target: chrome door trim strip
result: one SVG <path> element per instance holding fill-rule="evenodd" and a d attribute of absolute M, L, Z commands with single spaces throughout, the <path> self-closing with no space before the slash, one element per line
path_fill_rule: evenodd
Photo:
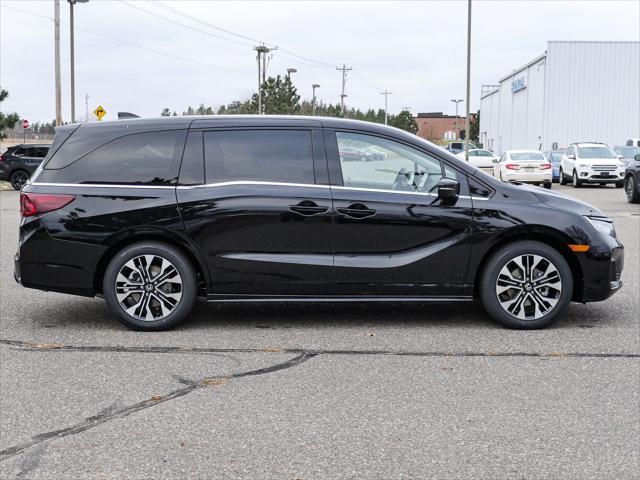
<path fill-rule="evenodd" d="M 313 188 L 343 190 L 344 191 L 354 191 L 408 195 L 415 195 L 431 197 L 437 197 L 436 193 L 415 192 L 380 189 L 314 184 L 307 184 L 280 182 L 252 181 L 230 181 L 195 185 L 186 185 L 170 186 L 160 185 L 156 186 L 152 185 L 120 184 L 86 184 L 64 183 L 51 183 L 35 182 L 29 184 L 35 186 L 61 187 L 99 188 L 156 189 L 175 189 L 184 190 L 233 186 L 239 186 L 243 185 L 250 186 L 254 185 L 271 186 Z M 486 201 L 490 198 L 475 197 L 460 195 L 459 198 L 464 199 L 469 199 L 481 201 Z"/>

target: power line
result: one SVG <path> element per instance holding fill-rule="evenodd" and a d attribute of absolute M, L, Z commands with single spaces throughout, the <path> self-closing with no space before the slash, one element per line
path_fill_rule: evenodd
<path fill-rule="evenodd" d="M 168 53 L 163 51 L 150 48 L 127 41 L 88 29 L 83 27 L 75 26 L 76 29 L 120 43 L 163 56 L 186 62 L 197 64 L 208 67 L 235 73 L 246 75 L 252 75 L 251 73 L 217 65 Z M 50 17 L 3 4 L 0 8 L 5 8 L 20 12 L 29 15 L 52 21 L 55 20 Z M 68 25 L 68 22 L 60 21 L 61 24 Z"/>
<path fill-rule="evenodd" d="M 252 46 L 252 44 L 245 42 L 228 38 L 205 31 L 177 21 L 171 19 L 160 15 L 123 0 L 116 0 L 127 6 L 174 24 L 203 34 L 209 36 L 233 43 L 245 46 Z"/>

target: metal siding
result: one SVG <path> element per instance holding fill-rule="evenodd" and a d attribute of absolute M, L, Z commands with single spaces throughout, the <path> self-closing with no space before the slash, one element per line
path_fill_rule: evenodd
<path fill-rule="evenodd" d="M 481 132 L 486 132 L 486 145 L 497 153 L 516 148 L 539 148 L 538 136 L 542 137 L 542 150 L 550 149 L 554 141 L 561 147 L 577 141 L 600 141 L 613 145 L 623 144 L 627 139 L 640 137 L 640 42 L 549 42 L 546 58 L 542 57 L 502 80 L 498 91 L 481 99 Z M 527 88 L 515 93 L 511 93 L 511 80 L 525 72 L 527 76 Z"/>
<path fill-rule="evenodd" d="M 545 100 L 545 132 L 543 136 L 545 148 L 550 148 L 553 142 L 557 142 L 560 147 L 576 141 L 598 141 L 613 145 L 620 145 L 630 138 L 640 136 L 640 42 L 549 42 L 547 61 L 547 88 Z"/>

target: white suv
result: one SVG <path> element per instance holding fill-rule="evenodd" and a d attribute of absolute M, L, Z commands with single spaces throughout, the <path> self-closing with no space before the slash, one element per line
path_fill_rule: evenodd
<path fill-rule="evenodd" d="M 560 168 L 560 181 L 563 186 L 572 181 L 573 187 L 578 188 L 585 183 L 605 184 L 610 183 L 621 189 L 624 185 L 624 178 L 625 166 L 613 149 L 602 143 L 591 142 L 593 143 L 574 143 L 570 145 L 562 156 Z"/>

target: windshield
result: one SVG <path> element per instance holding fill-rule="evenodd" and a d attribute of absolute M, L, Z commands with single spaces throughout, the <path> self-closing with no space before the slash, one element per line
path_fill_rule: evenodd
<path fill-rule="evenodd" d="M 614 149 L 617 154 L 622 155 L 623 158 L 627 158 L 630 159 L 634 158 L 636 154 L 640 154 L 640 147 L 635 147 L 629 146 L 631 147 L 624 146 L 626 147 L 615 147 Z"/>
<path fill-rule="evenodd" d="M 592 147 L 578 147 L 578 157 L 584 158 L 597 159 L 612 159 L 617 157 L 612 150 L 608 147 L 604 146 L 594 146 Z"/>
<path fill-rule="evenodd" d="M 512 152 L 510 155 L 511 160 L 518 161 L 544 161 L 545 158 L 543 154 L 539 152 Z"/>

